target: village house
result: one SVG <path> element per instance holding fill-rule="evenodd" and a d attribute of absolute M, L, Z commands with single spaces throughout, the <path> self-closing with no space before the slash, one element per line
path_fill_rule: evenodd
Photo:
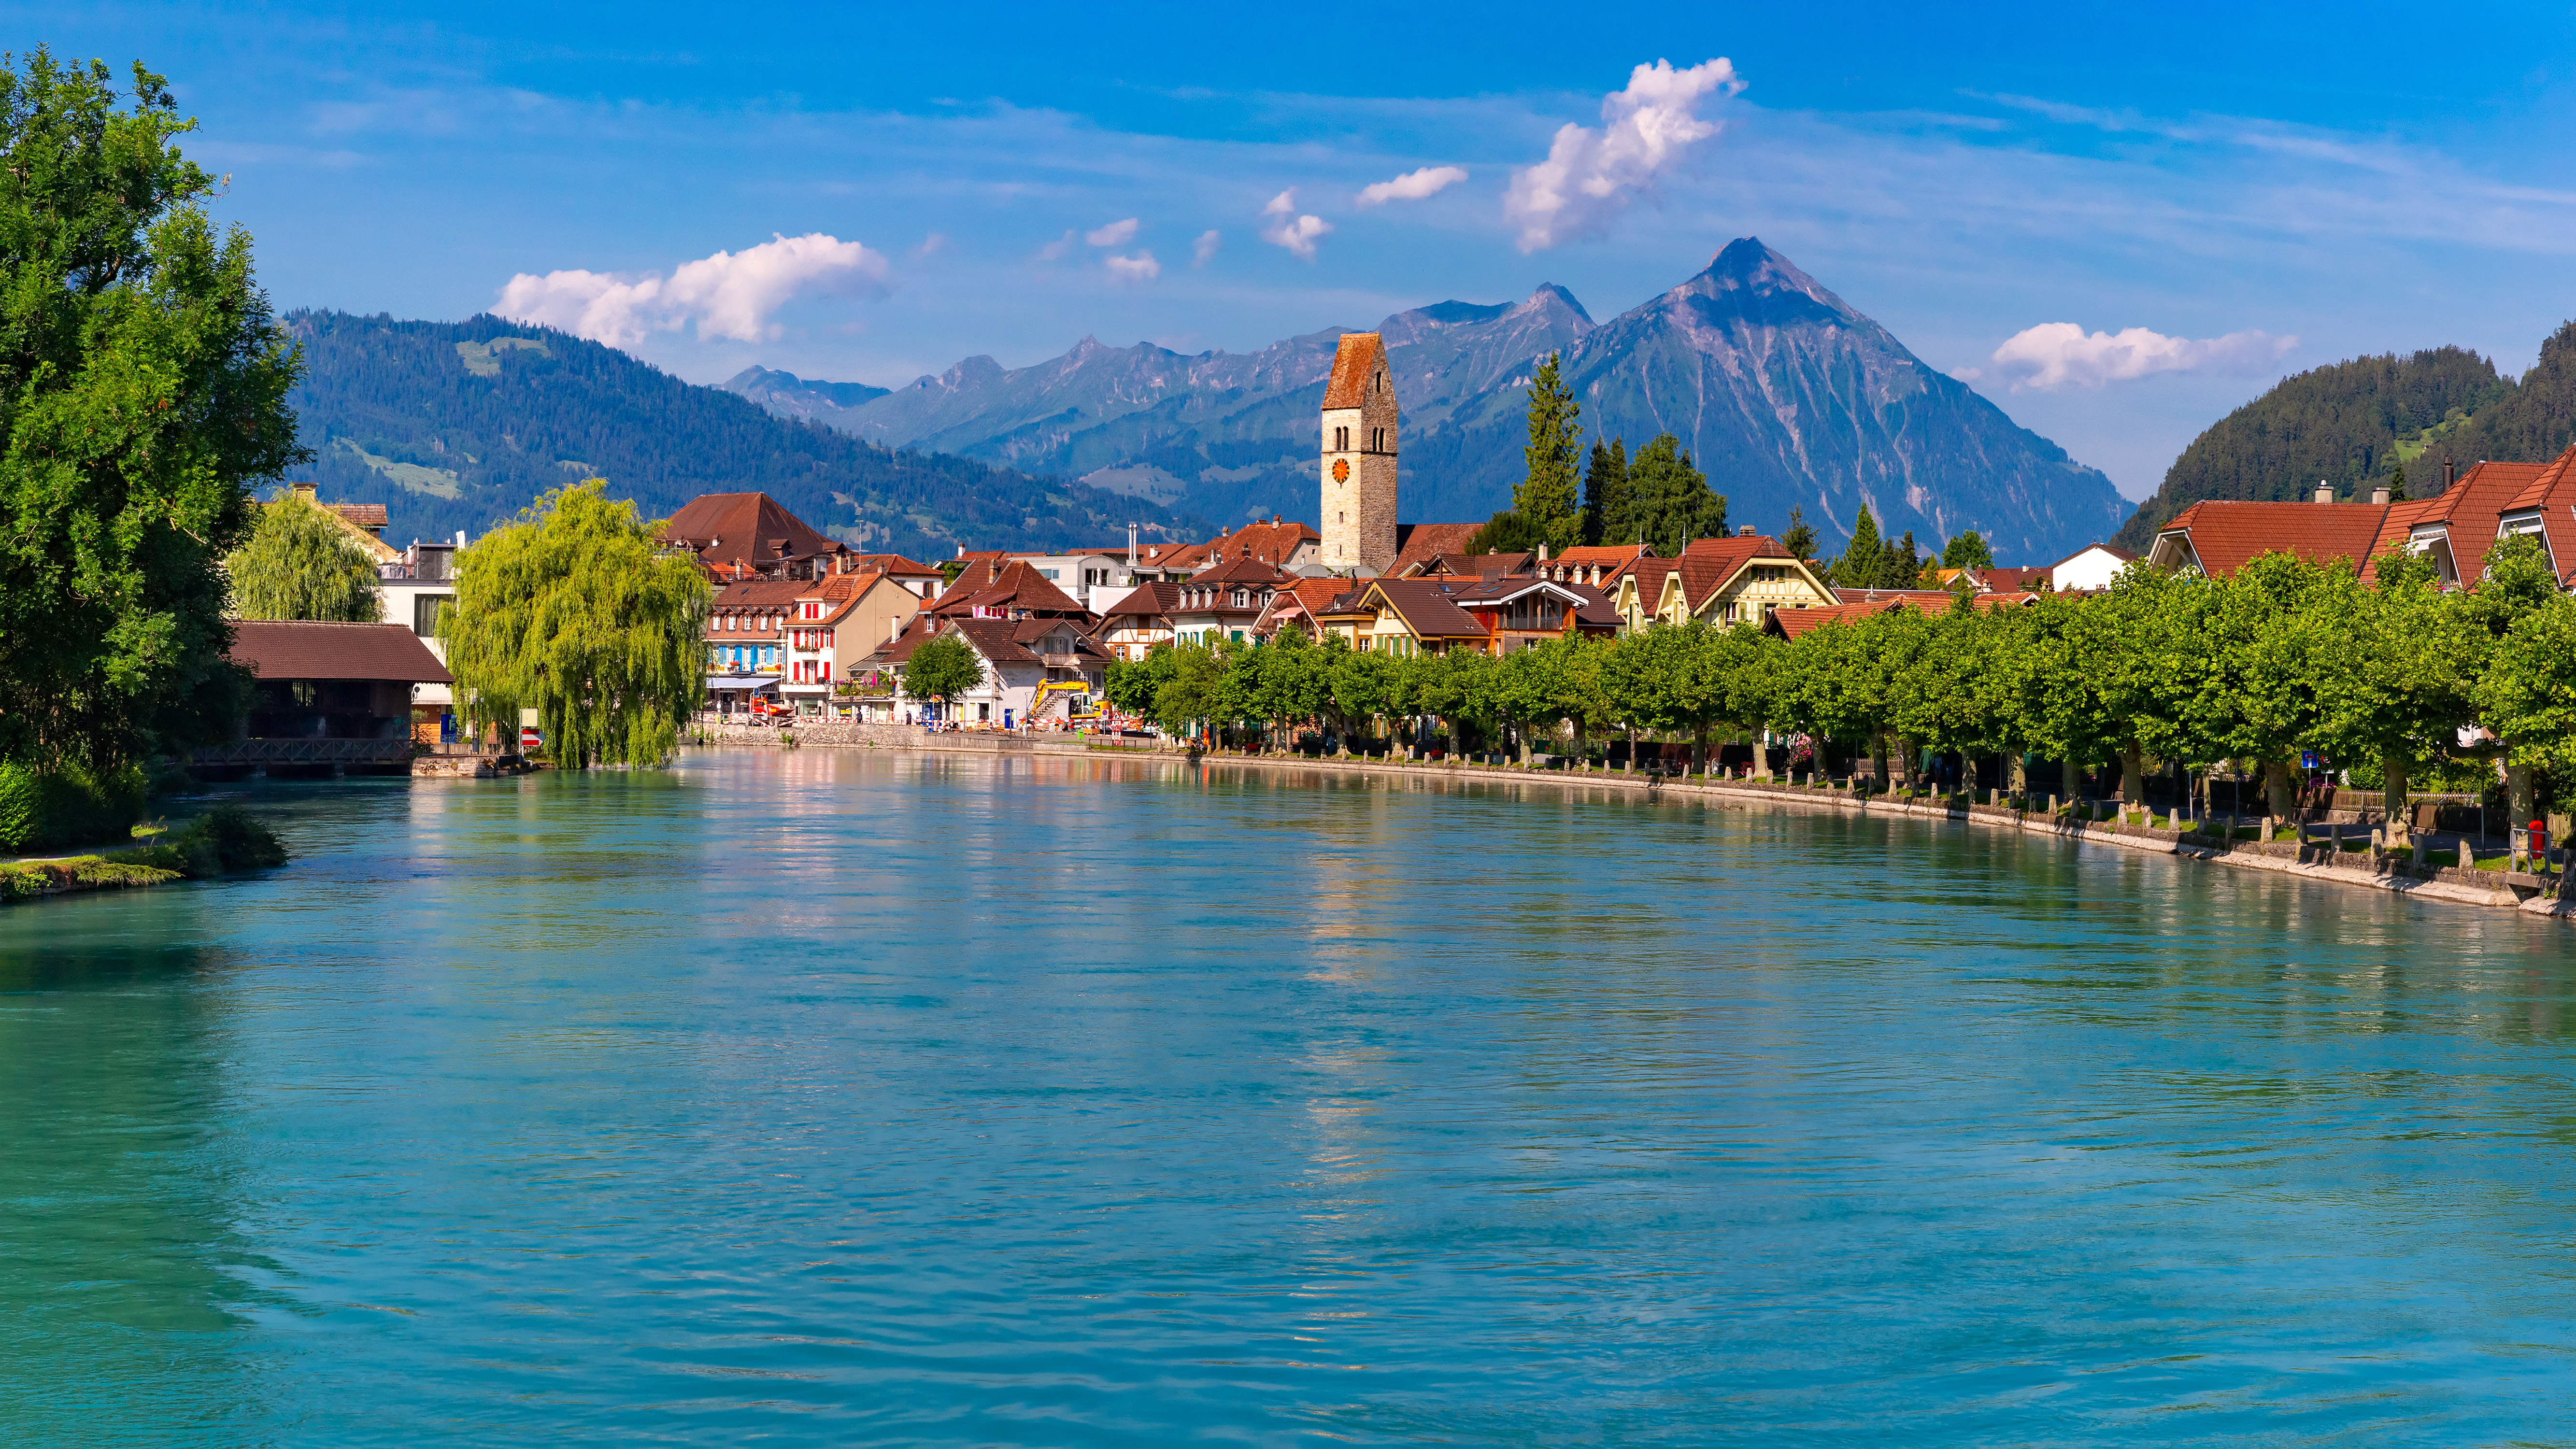
<path fill-rule="evenodd" d="M 1586 584 L 1557 582 L 1532 573 L 1459 581 L 1445 589 L 1452 604 L 1484 629 L 1483 650 L 1497 657 L 1553 640 L 1577 637 L 1612 638 L 1619 630 L 1620 620 L 1612 601 Z"/>
<path fill-rule="evenodd" d="M 409 628 L 401 624 L 238 620 L 228 658 L 253 672 L 251 705 L 232 742 L 195 749 L 192 764 L 214 767 L 408 770 L 414 744 L 457 738 L 459 725 L 450 707 L 420 700 L 423 687 L 453 685 L 452 675 Z"/>
<path fill-rule="evenodd" d="M 1177 586 L 1178 596 L 1166 613 L 1177 642 L 1193 644 L 1243 643 L 1252 636 L 1279 593 L 1295 582 L 1295 576 L 1272 565 L 1246 556 L 1210 569 Z"/>
<path fill-rule="evenodd" d="M 2496 537 L 2537 536 L 2561 587 L 2576 587 L 2576 446 L 2568 448 L 2513 494 L 2499 509 Z M 2483 464 L 2479 467 L 2510 467 L 2518 469 L 2529 465 Z"/>
<path fill-rule="evenodd" d="M 929 612 L 944 617 L 1015 619 L 1025 617 L 1063 618 L 1078 621 L 1087 633 L 1095 617 L 1027 562 L 1001 554 L 969 555 L 969 563 L 950 586 L 930 603 Z"/>
<path fill-rule="evenodd" d="M 898 554 L 864 553 L 855 556 L 850 572 L 856 574 L 877 573 L 884 574 L 925 602 L 932 599 L 945 587 L 946 576 L 938 569 Z"/>
<path fill-rule="evenodd" d="M 1141 583 L 1105 612 L 1094 636 L 1114 658 L 1132 661 L 1142 660 L 1153 647 L 1176 641 L 1176 629 L 1170 617 L 1185 586 L 1177 582 L 1155 580 Z"/>
<path fill-rule="evenodd" d="M 2049 587 L 2058 592 L 2081 591 L 2091 592 L 2107 589 L 2123 570 L 2139 556 L 2133 552 L 2102 543 L 2093 543 L 2048 566 Z"/>
<path fill-rule="evenodd" d="M 807 585 L 794 601 L 784 634 L 784 669 L 778 684 L 779 694 L 802 715 L 831 716 L 854 708 L 840 702 L 844 685 L 860 684 L 860 662 L 900 634 L 901 626 L 924 608 L 920 595 L 887 574 L 867 573 L 828 577 L 818 585 Z"/>
<path fill-rule="evenodd" d="M 723 716 L 779 701 L 779 687 L 785 672 L 785 630 L 800 597 L 810 589 L 810 583 L 788 580 L 757 580 L 720 585 L 708 616 L 705 635 L 709 651 L 707 686 L 710 707 Z"/>
<path fill-rule="evenodd" d="M 877 722 L 923 722 L 938 719 L 960 724 L 1010 728 L 1065 722 L 1094 715 L 1104 694 L 1109 654 L 1071 618 L 1026 617 L 1015 619 L 939 616 L 924 612 L 858 664 L 861 669 L 892 681 L 896 687 L 888 701 L 870 709 L 884 714 Z M 942 703 L 913 697 L 902 689 L 900 671 L 920 643 L 940 636 L 962 639 L 975 653 L 982 667 L 982 680 L 960 698 Z"/>
<path fill-rule="evenodd" d="M 1408 656 L 1448 653 L 1453 648 L 1487 649 L 1492 639 L 1486 626 L 1453 603 L 1448 589 L 1436 580 L 1380 578 L 1358 581 L 1354 588 L 1313 617 L 1322 634 L 1340 636 L 1352 650 Z"/>
<path fill-rule="evenodd" d="M 1554 581 L 1580 583 L 1614 597 L 1618 578 L 1634 561 L 1648 556 L 1647 546 L 1641 543 L 1613 546 L 1575 546 L 1551 557 L 1542 545 L 1536 566 L 1538 572 Z"/>
<path fill-rule="evenodd" d="M 2359 566 L 2370 560 L 2392 507 L 2385 487 L 2377 491 L 2369 503 L 2337 503 L 2330 488 L 2320 483 L 2314 503 L 2204 500 L 2185 508 L 2159 530 L 2147 556 L 2152 566 L 2170 572 L 2192 569 L 2211 577 L 2230 577 L 2247 562 L 2268 552 L 2290 553 L 2322 567 L 2340 558 Z"/>
<path fill-rule="evenodd" d="M 1679 625 L 1695 618 L 1719 627 L 1759 622 L 1781 609 L 1813 608 L 1838 603 L 1836 595 L 1807 564 L 1767 535 L 1756 534 L 1748 527 L 1737 535 L 1689 542 L 1678 559 L 1631 558 L 1617 577 L 1613 605 L 1625 628 L 1633 633 L 1659 622 Z"/>

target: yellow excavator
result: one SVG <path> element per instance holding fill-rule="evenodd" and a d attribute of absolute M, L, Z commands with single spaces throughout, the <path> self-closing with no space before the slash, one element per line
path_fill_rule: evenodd
<path fill-rule="evenodd" d="M 1044 717 L 1053 697 L 1058 695 L 1073 696 L 1067 702 L 1067 718 L 1072 721 L 1098 718 L 1097 706 L 1090 697 L 1091 686 L 1085 680 L 1056 680 L 1042 683 L 1031 700 L 1029 716 L 1032 722 Z"/>

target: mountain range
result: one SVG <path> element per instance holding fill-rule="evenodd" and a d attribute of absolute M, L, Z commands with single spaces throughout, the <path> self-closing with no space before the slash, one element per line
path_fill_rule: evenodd
<path fill-rule="evenodd" d="M 388 542 L 485 530 L 551 489 L 597 475 L 650 518 L 666 517 L 700 492 L 763 491 L 818 529 L 861 546 L 936 560 L 963 548 L 1047 549 L 1122 543 L 1131 520 L 1155 540 L 1194 541 L 1213 531 L 1206 522 L 1138 498 L 972 459 L 883 446 L 806 419 L 791 406 L 685 382 L 619 351 L 551 329 L 482 316 L 451 324 L 302 310 L 283 319 L 301 349 L 306 376 L 290 396 L 313 459 L 294 474 L 315 481 L 326 501 L 385 504 Z M 818 391 L 799 385 L 801 395 L 865 404 L 884 391 L 851 385 Z"/>
<path fill-rule="evenodd" d="M 1637 446 L 1671 431 L 1729 502 L 1729 517 L 1778 533 L 1795 505 L 1827 541 L 1850 530 L 1866 506 L 1888 534 L 1911 529 L 1927 543 L 1970 529 L 1986 533 L 1997 558 L 2048 561 L 2112 535 L 2131 510 L 2106 479 L 1937 368 L 1756 238 L 1731 242 L 1695 277 L 1602 324 L 1565 288 L 1546 284 L 1518 304 L 1435 303 L 1379 322 L 1404 412 L 1400 515 L 1408 521 L 1470 521 L 1506 506 L 1523 469 L 1526 392 L 1534 366 L 1554 351 L 1591 434 Z M 1087 337 L 1060 358 L 1013 370 L 981 355 L 882 394 L 753 367 L 722 385 L 779 416 L 813 421 L 879 445 L 951 453 L 1033 473 L 1052 473 L 1223 522 L 1276 512 L 1313 521 L 1319 399 L 1342 327 L 1328 328 L 1245 353 L 1182 354 L 1148 344 L 1113 349 Z"/>

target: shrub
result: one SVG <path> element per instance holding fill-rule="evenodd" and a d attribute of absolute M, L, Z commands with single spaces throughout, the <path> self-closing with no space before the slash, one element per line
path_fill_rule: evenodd
<path fill-rule="evenodd" d="M 15 854 L 50 850 L 127 838 L 142 814 L 146 785 L 141 770 L 131 765 L 102 773 L 74 763 L 42 772 L 17 763 L 0 763 L 0 851 Z"/>

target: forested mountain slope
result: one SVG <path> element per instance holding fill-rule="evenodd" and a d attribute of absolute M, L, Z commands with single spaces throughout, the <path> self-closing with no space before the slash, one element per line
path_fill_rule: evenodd
<path fill-rule="evenodd" d="M 1730 500 L 1731 517 L 1779 532 L 1795 505 L 1832 540 L 1868 506 L 1883 526 L 1935 540 L 1969 528 L 1989 532 L 1999 557 L 2052 559 L 2111 534 L 2128 510 L 2107 479 L 1908 352 L 1894 337 L 1753 238 L 1729 244 L 1699 276 L 1603 325 L 1562 288 L 1547 284 L 1516 305 L 1443 302 L 1380 321 L 1404 414 L 1400 516 L 1408 521 L 1479 520 L 1506 504 L 1520 474 L 1527 387 L 1534 364 L 1553 350 L 1576 387 L 1587 432 L 1638 446 L 1670 430 Z M 1064 356 L 1017 370 L 980 356 L 834 416 L 833 423 L 876 441 L 951 450 L 1014 466 L 1075 475 L 1225 520 L 1277 511 L 1312 522 L 1318 505 L 1316 411 L 1340 326 L 1243 354 L 1182 355 L 1148 345 L 1114 349 L 1087 338 Z"/>
<path fill-rule="evenodd" d="M 554 487 L 595 475 L 607 478 L 611 496 L 634 499 L 648 517 L 664 517 L 703 491 L 764 491 L 816 527 L 855 543 L 937 559 L 967 547 L 1045 548 L 1122 540 L 1129 520 L 1146 523 L 1155 538 L 1200 538 L 1207 527 L 1145 501 L 954 456 L 893 450 L 816 424 L 781 419 L 733 393 L 685 382 L 613 349 L 556 331 L 483 316 L 456 323 L 404 321 L 323 311 L 290 313 L 285 320 L 302 348 L 308 376 L 291 398 L 315 461 L 295 475 L 314 478 L 328 502 L 383 502 L 389 543 L 486 529 Z"/>
<path fill-rule="evenodd" d="M 2512 396 L 2514 388 L 2486 358 L 2458 347 L 2442 347 L 2405 355 L 2366 356 L 2296 374 L 2217 422 L 2185 448 L 2157 491 L 2121 529 L 2116 543 L 2144 552 L 2158 528 L 2192 503 L 2206 499 L 2293 501 L 2308 499 L 2321 478 L 2347 497 L 2392 469 L 2400 458 L 2421 455 L 2409 478 L 2412 497 L 2439 491 L 2439 457 L 2455 451 L 2474 414 Z"/>

